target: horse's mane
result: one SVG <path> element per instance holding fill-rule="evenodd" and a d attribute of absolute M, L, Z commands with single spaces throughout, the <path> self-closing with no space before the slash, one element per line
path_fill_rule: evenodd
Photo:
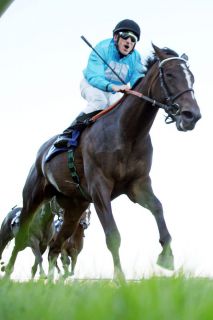
<path fill-rule="evenodd" d="M 158 59 L 154 51 L 148 58 L 147 56 L 147 58 L 144 65 L 145 65 L 146 70 L 146 74 L 149 70 Z M 175 57 L 179 56 L 175 51 L 166 47 L 165 47 L 161 49 L 166 55 L 171 56 L 177 56 Z"/>
<path fill-rule="evenodd" d="M 151 55 L 146 58 L 144 65 L 145 69 L 144 72 L 145 76 L 147 73 L 153 65 L 158 59 L 154 51 L 153 53 L 152 51 Z M 174 56 L 178 57 L 179 55 L 173 50 L 166 47 L 165 47 L 161 49 L 166 55 L 170 56 Z M 134 89 L 141 80 L 141 78 L 139 78 L 136 82 L 132 88 L 134 91 Z M 144 79 L 143 77 L 142 79 Z"/>

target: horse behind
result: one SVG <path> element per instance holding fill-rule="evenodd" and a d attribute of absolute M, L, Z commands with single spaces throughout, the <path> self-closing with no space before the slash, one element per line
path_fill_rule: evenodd
<path fill-rule="evenodd" d="M 52 201 L 45 204 L 40 208 L 37 211 L 30 225 L 29 231 L 29 235 L 28 239 L 26 243 L 26 247 L 31 247 L 33 253 L 35 257 L 35 261 L 32 267 L 31 271 L 32 279 L 35 275 L 37 270 L 38 264 L 40 268 L 40 277 L 44 276 L 45 274 L 42 264 L 43 259 L 42 256 L 46 250 L 55 233 L 54 218 L 55 214 L 59 214 L 59 208 L 54 203 L 54 198 Z M 7 215 L 4 219 L 1 226 L 0 233 L 0 259 L 2 256 L 2 254 L 6 246 L 12 239 L 16 237 L 19 229 L 19 218 L 22 208 L 20 207 L 14 207 Z M 4 271 L 4 265 L 1 270 Z"/>
<path fill-rule="evenodd" d="M 76 229 L 73 233 L 72 236 L 67 239 L 63 244 L 61 250 L 61 255 L 60 257 L 62 264 L 64 272 L 63 277 L 65 279 L 70 276 L 74 275 L 75 268 L 77 261 L 78 256 L 82 250 L 83 248 L 85 233 L 85 231 L 88 227 L 90 223 L 90 218 L 91 214 L 90 207 L 86 210 L 85 210 L 80 218 L 79 222 Z M 53 241 L 55 240 L 60 229 L 61 228 L 56 228 L 56 232 L 54 236 Z M 57 267 L 59 273 L 61 273 L 61 271 L 56 261 L 56 269 Z M 51 263 L 50 265 L 50 273 L 51 271 Z M 71 271 L 70 269 L 69 271 L 70 267 L 71 265 Z"/>
<path fill-rule="evenodd" d="M 162 204 L 153 192 L 150 174 L 153 148 L 151 143 L 150 130 L 160 107 L 167 113 L 167 123 L 174 122 L 178 131 L 186 132 L 194 129 L 197 122 L 201 117 L 200 110 L 195 97 L 193 89 L 194 77 L 188 66 L 186 58 L 167 48 L 161 49 L 153 45 L 154 53 L 147 61 L 147 74 L 134 86 L 134 95 L 127 92 L 116 108 L 102 116 L 90 126 L 85 129 L 81 136 L 79 145 L 75 151 L 75 166 L 80 182 L 81 189 L 73 180 L 67 164 L 67 151 L 59 154 L 47 162 L 46 157 L 56 137 L 52 138 L 42 145 L 38 152 L 36 159 L 27 178 L 23 191 L 23 207 L 20 217 L 21 227 L 19 231 L 11 257 L 6 269 L 6 274 L 10 274 L 13 268 L 18 251 L 22 250 L 26 239 L 29 222 L 39 206 L 56 195 L 57 201 L 64 211 L 64 222 L 60 231 L 49 252 L 49 258 L 54 264 L 65 240 L 72 235 L 83 212 L 88 207 L 89 203 L 93 203 L 106 236 L 106 244 L 112 255 L 114 266 L 114 278 L 124 278 L 120 260 L 119 250 L 121 238 L 112 213 L 111 201 L 117 197 L 124 194 L 133 202 L 138 204 L 152 212 L 157 224 L 162 250 L 157 261 L 162 267 L 173 269 L 173 255 L 171 247 L 171 237 L 166 224 Z M 20 235 L 25 233 L 25 237 Z"/>

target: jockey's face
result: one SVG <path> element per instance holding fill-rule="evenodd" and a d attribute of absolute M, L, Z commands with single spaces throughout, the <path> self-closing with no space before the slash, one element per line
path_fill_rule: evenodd
<path fill-rule="evenodd" d="M 126 39 L 122 39 L 124 38 L 117 36 L 119 35 L 114 35 L 114 39 L 116 43 L 117 41 L 117 47 L 119 51 L 122 55 L 127 56 L 134 48 L 135 44 L 136 43 L 132 41 L 130 37 Z"/>

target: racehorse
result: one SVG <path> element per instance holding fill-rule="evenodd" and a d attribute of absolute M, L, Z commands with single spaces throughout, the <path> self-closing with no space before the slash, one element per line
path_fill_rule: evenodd
<path fill-rule="evenodd" d="M 118 279 L 124 279 L 124 274 L 121 266 L 119 253 L 120 241 L 120 235 L 113 216 L 111 205 L 111 200 L 123 194 L 127 195 L 132 202 L 137 203 L 151 211 L 154 216 L 158 227 L 162 249 L 157 262 L 163 267 L 173 269 L 173 254 L 171 248 L 171 237 L 165 222 L 162 205 L 154 193 L 151 184 L 150 172 L 152 161 L 152 145 L 150 135 L 150 130 L 160 107 L 167 113 L 167 122 L 175 122 L 178 131 L 192 130 L 201 116 L 199 107 L 195 98 L 193 89 L 194 77 L 188 66 L 186 56 L 179 57 L 177 53 L 167 48 L 161 49 L 153 44 L 154 54 L 147 62 L 147 73 L 134 87 L 134 91 L 126 92 L 123 98 L 115 108 L 106 113 L 83 131 L 79 144 L 75 152 L 75 166 L 79 179 L 81 188 L 73 180 L 68 167 L 67 152 L 60 153 L 47 162 L 46 157 L 56 137 L 52 138 L 42 145 L 28 176 L 23 191 L 23 208 L 20 216 L 21 228 L 17 236 L 11 257 L 6 269 L 6 276 L 11 274 L 18 251 L 23 249 L 26 239 L 29 222 L 36 210 L 43 202 L 47 201 L 55 195 L 59 204 L 64 210 L 64 223 L 55 241 L 50 249 L 49 256 L 50 260 L 54 264 L 64 242 L 74 231 L 83 211 L 88 207 L 89 203 L 93 203 L 105 234 L 107 246 L 112 255 L 114 266 L 114 277 Z"/>
<path fill-rule="evenodd" d="M 38 264 L 40 268 L 40 277 L 45 275 L 42 265 L 42 255 L 46 250 L 55 233 L 54 218 L 55 214 L 59 215 L 60 207 L 56 205 L 55 200 L 52 198 L 51 202 L 46 203 L 42 207 L 38 209 L 30 225 L 29 230 L 29 235 L 28 239 L 26 243 L 26 247 L 30 246 L 35 257 L 35 261 L 32 267 L 31 271 L 32 279 L 35 275 L 37 270 Z M 19 228 L 19 218 L 22 208 L 20 207 L 14 207 L 7 215 L 4 219 L 1 226 L 0 233 L 0 259 L 5 248 L 8 243 L 15 237 L 18 232 Z M 1 270 L 4 271 L 4 265 Z"/>
<path fill-rule="evenodd" d="M 79 254 L 82 250 L 83 249 L 84 237 L 85 237 L 84 232 L 88 227 L 90 223 L 90 218 L 91 214 L 90 207 L 86 210 L 85 210 L 80 218 L 79 222 L 78 222 L 76 230 L 73 232 L 72 236 L 67 239 L 63 244 L 61 250 L 61 255 L 60 257 L 62 264 L 64 272 L 63 277 L 65 279 L 69 276 L 70 276 L 74 275 L 75 265 L 76 267 L 77 259 Z M 61 226 L 56 227 L 56 232 L 52 240 L 53 241 L 55 240 L 59 231 Z M 55 265 L 59 273 L 63 274 L 62 273 L 57 263 L 57 261 Z M 50 273 L 54 271 L 52 267 L 50 262 Z M 69 268 L 71 264 L 71 269 L 69 272 Z M 54 274 L 52 274 L 52 278 L 54 278 Z M 63 221 L 62 220 L 61 225 L 62 225 Z"/>

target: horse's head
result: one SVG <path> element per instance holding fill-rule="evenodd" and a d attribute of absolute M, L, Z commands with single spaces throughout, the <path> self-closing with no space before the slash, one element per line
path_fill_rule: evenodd
<path fill-rule="evenodd" d="M 161 49 L 153 44 L 155 55 L 157 60 L 155 64 L 158 70 L 158 74 L 153 83 L 154 91 L 152 87 L 152 92 L 158 92 L 158 99 L 163 102 L 165 108 L 164 108 L 168 115 L 166 119 L 167 124 L 168 123 L 176 121 L 177 130 L 184 131 L 192 130 L 195 126 L 196 122 L 201 118 L 200 110 L 194 95 L 193 85 L 194 83 L 194 77 L 187 64 L 187 56 L 183 55 L 180 57 L 173 51 L 167 48 Z M 156 90 L 158 86 L 160 90 Z"/>

